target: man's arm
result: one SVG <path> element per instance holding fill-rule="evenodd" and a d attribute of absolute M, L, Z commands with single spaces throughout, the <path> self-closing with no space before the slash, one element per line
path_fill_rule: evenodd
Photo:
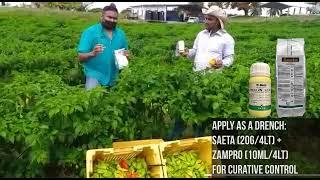
<path fill-rule="evenodd" d="M 222 61 L 223 66 L 229 67 L 229 66 L 233 64 L 234 59 L 234 55 L 232 53 L 230 56 L 229 54 L 226 58 L 225 56 L 224 59 Z"/>
<path fill-rule="evenodd" d="M 235 42 L 233 38 L 231 36 L 230 41 L 229 39 L 225 45 L 223 52 L 223 60 L 222 58 L 223 66 L 224 66 L 228 67 L 232 65 L 234 60 L 234 52 Z"/>
<path fill-rule="evenodd" d="M 188 58 L 193 59 L 195 58 L 196 52 L 198 48 L 199 34 L 198 34 L 194 42 L 193 48 L 188 51 L 188 56 L 187 54 Z"/>
<path fill-rule="evenodd" d="M 194 57 L 195 57 L 198 46 L 198 41 L 199 37 L 198 39 L 199 34 L 198 34 L 194 42 L 193 47 L 192 49 L 187 49 L 186 47 L 185 52 L 181 53 L 182 56 L 185 56 L 189 58 L 190 59 L 194 59 Z"/>
<path fill-rule="evenodd" d="M 102 52 L 103 50 L 103 46 L 102 44 L 98 44 L 94 47 L 93 51 L 86 53 L 79 53 L 79 58 L 80 62 L 82 62 L 86 61 L 91 58 L 94 57 L 98 54 Z"/>
<path fill-rule="evenodd" d="M 94 57 L 93 53 L 91 52 L 87 53 L 79 53 L 78 59 L 79 57 L 80 62 L 82 62 L 86 61 L 91 58 Z"/>
<path fill-rule="evenodd" d="M 84 31 L 81 35 L 80 41 L 77 49 L 78 53 L 78 57 L 80 62 L 82 62 L 86 61 L 91 58 L 95 56 L 95 54 L 96 46 L 92 51 L 92 42 L 90 36 L 90 32 L 86 31 Z"/>
<path fill-rule="evenodd" d="M 222 54 L 222 59 L 217 59 L 215 64 L 212 66 L 217 69 L 218 68 L 224 67 L 228 67 L 232 65 L 234 60 L 234 49 L 235 43 L 232 37 L 226 41 L 226 45 L 225 43 L 224 46 Z"/>

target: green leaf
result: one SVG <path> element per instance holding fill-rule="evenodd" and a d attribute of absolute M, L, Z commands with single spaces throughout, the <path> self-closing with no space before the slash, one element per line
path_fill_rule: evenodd
<path fill-rule="evenodd" d="M 69 106 L 65 106 L 62 110 L 62 115 L 63 113 L 64 117 L 68 117 L 66 116 L 70 113 L 69 110 L 70 109 Z"/>
<path fill-rule="evenodd" d="M 51 118 L 56 114 L 60 112 L 60 109 L 56 108 L 55 109 L 51 109 L 49 112 L 49 118 Z"/>
<path fill-rule="evenodd" d="M 33 146 L 36 142 L 36 140 L 34 136 L 35 135 L 31 135 L 27 136 L 25 140 L 27 145 L 29 146 Z"/>
<path fill-rule="evenodd" d="M 14 135 L 10 135 L 9 134 L 8 139 L 11 143 L 14 143 L 15 139 Z"/>
<path fill-rule="evenodd" d="M 0 134 L 0 136 L 4 138 L 5 140 L 6 138 L 6 132 L 5 131 L 1 131 Z"/>
<path fill-rule="evenodd" d="M 220 106 L 221 105 L 217 102 L 213 103 L 213 107 L 212 105 L 213 110 L 215 110 L 219 108 Z"/>
<path fill-rule="evenodd" d="M 118 124 L 117 120 L 113 120 L 111 123 L 111 125 L 113 129 L 117 129 Z"/>
<path fill-rule="evenodd" d="M 78 110 L 79 112 L 83 112 L 83 108 L 82 107 L 77 105 L 76 107 L 75 105 L 75 110 Z"/>
<path fill-rule="evenodd" d="M 48 129 L 50 128 L 46 125 L 41 125 L 40 128 L 43 129 Z"/>

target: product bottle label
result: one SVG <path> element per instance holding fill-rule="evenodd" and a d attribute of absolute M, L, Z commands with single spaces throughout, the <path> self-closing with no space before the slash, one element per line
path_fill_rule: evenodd
<path fill-rule="evenodd" d="M 249 103 L 249 109 L 259 111 L 263 111 L 270 110 L 271 108 L 271 85 L 268 83 L 250 83 L 249 86 L 249 92 L 250 96 Z"/>
<path fill-rule="evenodd" d="M 305 105 L 305 68 L 300 59 L 298 58 L 282 58 L 282 61 L 297 61 L 298 62 L 293 62 L 289 64 L 289 62 L 287 64 L 283 63 L 278 65 L 277 75 L 277 104 L 279 108 L 291 109 L 300 108 L 304 107 Z"/>

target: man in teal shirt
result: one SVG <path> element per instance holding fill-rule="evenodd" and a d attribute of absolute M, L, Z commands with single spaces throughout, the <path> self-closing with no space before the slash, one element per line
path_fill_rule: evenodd
<path fill-rule="evenodd" d="M 101 22 L 92 26 L 88 28 L 82 33 L 79 45 L 78 46 L 79 60 L 83 63 L 84 67 L 84 71 L 86 78 L 86 82 L 85 86 L 87 90 L 94 88 L 99 85 L 106 86 L 113 86 L 118 75 L 119 71 L 115 63 L 115 56 L 114 51 L 120 49 L 125 48 L 124 55 L 128 57 L 128 46 L 126 38 L 124 31 L 117 27 L 116 27 L 118 15 L 118 11 L 114 4 L 112 4 L 103 8 L 101 19 Z"/>

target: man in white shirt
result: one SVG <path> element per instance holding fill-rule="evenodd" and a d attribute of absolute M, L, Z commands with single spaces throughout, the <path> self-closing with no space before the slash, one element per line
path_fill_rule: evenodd
<path fill-rule="evenodd" d="M 234 49 L 235 43 L 233 37 L 227 33 L 227 32 L 224 28 L 224 23 L 227 17 L 225 11 L 217 6 L 212 6 L 208 9 L 203 11 L 205 18 L 205 23 L 206 29 L 199 32 L 196 38 L 192 49 L 186 49 L 185 52 L 180 53 L 182 56 L 186 56 L 191 59 L 194 59 L 194 64 L 193 71 L 199 71 L 217 69 L 215 70 L 222 69 L 225 67 L 229 67 L 233 63 L 234 59 Z M 174 139 L 180 137 L 185 127 L 184 123 L 181 121 L 176 121 L 175 126 L 169 138 L 170 139 Z M 206 124 L 204 123 L 197 128 L 193 135 L 195 137 L 204 136 L 205 131 L 204 130 Z M 211 66 L 210 61 L 211 59 L 215 59 L 215 64 Z"/>
<path fill-rule="evenodd" d="M 186 56 L 191 59 L 194 59 L 194 66 L 193 70 L 196 71 L 207 70 L 212 68 L 217 69 L 221 69 L 224 67 L 228 67 L 233 64 L 234 56 L 234 47 L 235 43 L 233 38 L 224 28 L 224 23 L 227 17 L 225 11 L 217 6 L 212 6 L 208 9 L 203 9 L 203 13 L 205 16 L 205 23 L 206 29 L 199 32 L 196 38 L 192 49 L 187 49 L 181 53 L 182 56 Z M 215 63 L 213 66 L 209 63 L 211 59 L 215 59 Z"/>

